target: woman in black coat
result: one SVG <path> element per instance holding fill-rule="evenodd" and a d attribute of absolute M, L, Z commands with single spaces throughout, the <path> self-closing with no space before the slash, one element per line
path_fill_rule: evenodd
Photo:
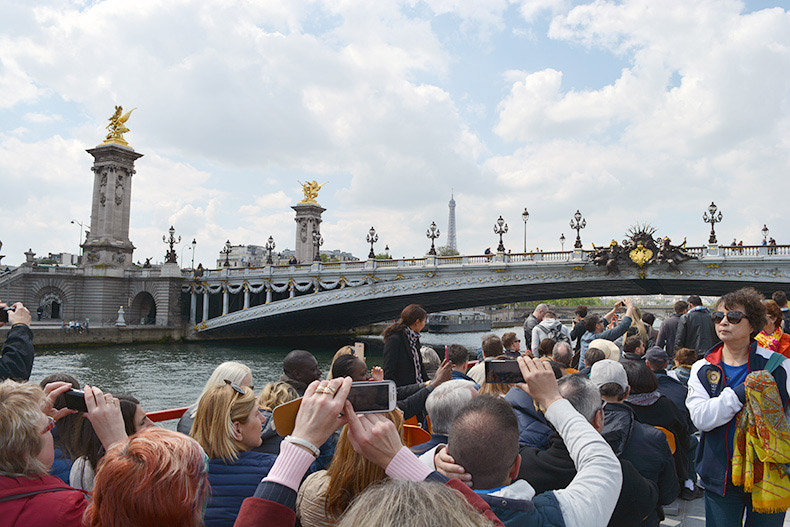
<path fill-rule="evenodd" d="M 382 334 L 384 339 L 383 361 L 384 379 L 394 381 L 397 386 L 403 386 L 429 381 L 422 359 L 420 351 L 420 332 L 425 326 L 427 313 L 422 307 L 416 304 L 411 304 L 401 311 L 399 320 L 385 329 Z"/>

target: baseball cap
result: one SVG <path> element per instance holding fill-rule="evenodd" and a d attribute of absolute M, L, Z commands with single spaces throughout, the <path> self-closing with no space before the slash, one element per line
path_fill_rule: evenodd
<path fill-rule="evenodd" d="M 669 358 L 665 350 L 657 346 L 653 346 L 646 352 L 645 356 L 645 360 L 652 362 L 662 363 L 667 362 Z"/>
<path fill-rule="evenodd" d="M 604 359 L 593 364 L 590 373 L 590 380 L 599 388 L 603 385 L 609 383 L 616 383 L 624 389 L 629 387 L 628 382 L 627 375 L 623 366 L 618 362 L 608 359 Z"/>

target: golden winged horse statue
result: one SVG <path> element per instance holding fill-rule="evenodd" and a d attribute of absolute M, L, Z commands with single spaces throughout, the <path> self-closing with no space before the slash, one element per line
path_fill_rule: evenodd
<path fill-rule="evenodd" d="M 116 105 L 114 114 L 108 119 L 110 123 L 105 127 L 109 131 L 104 142 L 101 144 L 117 144 L 128 147 L 127 141 L 123 138 L 123 134 L 130 131 L 128 127 L 124 124 L 129 120 L 131 113 L 137 108 L 134 108 L 123 114 L 123 107 Z"/>

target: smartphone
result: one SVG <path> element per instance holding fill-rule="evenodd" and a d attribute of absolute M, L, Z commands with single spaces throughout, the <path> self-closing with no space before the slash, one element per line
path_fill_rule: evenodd
<path fill-rule="evenodd" d="M 513 360 L 494 360 L 484 362 L 485 372 L 485 383 L 494 383 L 511 384 L 524 382 L 524 380 L 517 361 Z"/>
<path fill-rule="evenodd" d="M 0 308 L 0 323 L 5 323 L 9 322 L 8 313 L 16 310 L 12 306 L 8 306 L 6 307 Z"/>
<path fill-rule="evenodd" d="M 445 345 L 445 355 L 444 359 L 447 360 L 449 360 L 449 346 L 447 345 Z"/>
<path fill-rule="evenodd" d="M 85 395 L 84 391 L 71 389 L 63 393 L 65 401 L 66 408 L 72 409 L 84 412 L 87 412 L 87 407 L 85 401 Z"/>
<path fill-rule="evenodd" d="M 354 355 L 359 358 L 365 361 L 365 352 L 364 354 L 365 348 L 364 343 L 360 342 L 355 342 L 354 345 Z"/>
<path fill-rule="evenodd" d="M 396 386 L 394 381 L 388 380 L 383 381 L 366 381 L 353 383 L 347 399 L 352 405 L 355 412 L 360 414 L 389 412 L 395 410 L 397 398 Z"/>

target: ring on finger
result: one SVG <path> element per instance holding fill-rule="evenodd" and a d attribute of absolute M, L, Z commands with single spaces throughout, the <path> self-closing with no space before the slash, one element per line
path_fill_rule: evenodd
<path fill-rule="evenodd" d="M 328 393 L 332 395 L 334 395 L 335 394 L 337 390 L 331 386 L 326 386 L 324 389 L 324 393 Z"/>
<path fill-rule="evenodd" d="M 323 386 L 318 386 L 315 391 L 315 393 L 326 393 L 327 391 L 327 389 Z"/>

